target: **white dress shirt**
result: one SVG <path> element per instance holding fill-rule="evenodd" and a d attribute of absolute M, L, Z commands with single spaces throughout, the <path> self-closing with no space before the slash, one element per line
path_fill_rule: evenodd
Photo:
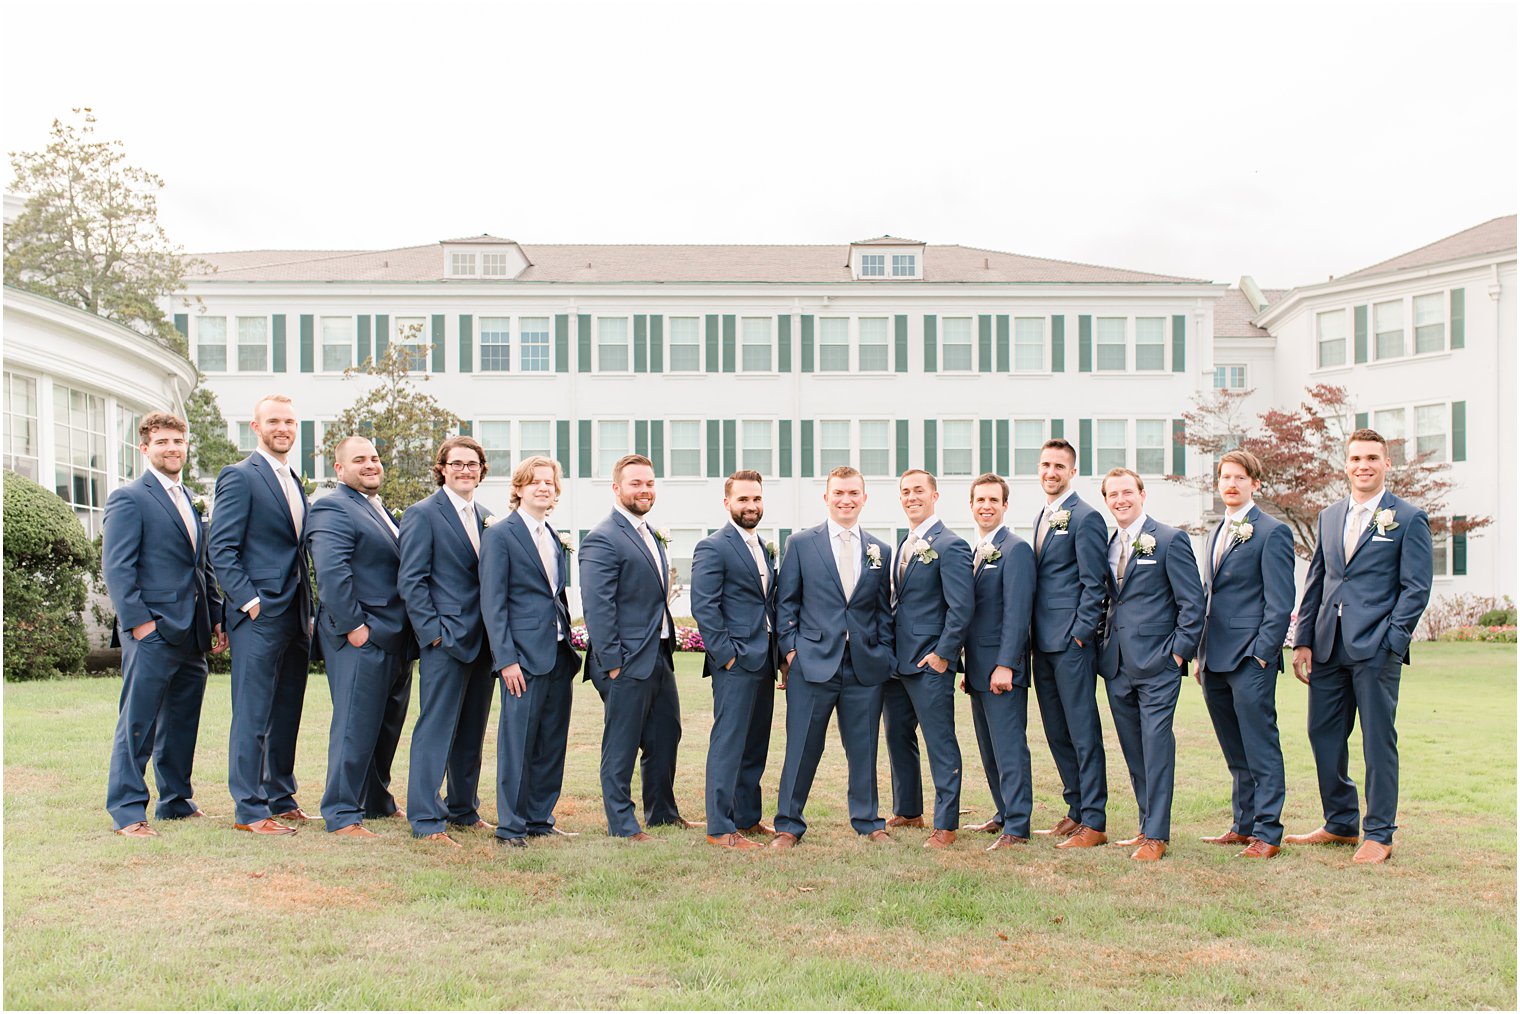
<path fill-rule="evenodd" d="M 1355 522 L 1355 538 L 1359 540 L 1361 532 L 1367 528 L 1379 504 L 1385 495 L 1386 487 L 1381 487 L 1366 500 L 1358 501 L 1353 493 L 1348 499 L 1348 507 L 1342 537 L 1343 543 L 1352 541 L 1353 522 Z M 1359 519 L 1356 514 L 1358 506 L 1363 509 Z"/>
<path fill-rule="evenodd" d="M 851 534 L 851 551 L 849 559 L 853 567 L 853 585 L 858 585 L 861 568 L 861 555 L 864 551 L 865 540 L 859 524 L 847 529 L 830 518 L 826 522 L 830 540 L 830 551 L 837 561 L 839 544 L 839 533 L 848 530 Z"/>
<path fill-rule="evenodd" d="M 191 538 L 192 547 L 198 547 L 199 539 L 199 523 L 187 491 L 179 478 L 172 479 L 149 464 L 148 471 L 153 474 L 175 505 L 182 520 L 186 525 L 187 535 Z"/>
<path fill-rule="evenodd" d="M 1230 541 L 1234 536 L 1232 525 L 1245 519 L 1255 507 L 1254 500 L 1248 500 L 1243 506 L 1235 510 L 1227 511 L 1222 521 L 1220 532 L 1212 548 L 1212 558 L 1217 561 L 1228 546 Z"/>
<path fill-rule="evenodd" d="M 1132 547 L 1128 552 L 1129 558 L 1134 556 L 1139 552 L 1132 546 L 1141 533 L 1148 516 L 1142 511 L 1128 527 L 1119 529 L 1109 548 L 1109 564 L 1117 582 L 1119 578 L 1118 562 L 1125 545 Z"/>

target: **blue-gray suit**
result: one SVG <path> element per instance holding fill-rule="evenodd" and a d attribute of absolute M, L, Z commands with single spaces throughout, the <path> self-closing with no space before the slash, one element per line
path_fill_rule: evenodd
<path fill-rule="evenodd" d="M 1309 734 L 1316 763 L 1326 829 L 1334 834 L 1355 837 L 1359 808 L 1355 784 L 1347 777 L 1348 738 L 1360 713 L 1366 771 L 1367 808 L 1361 827 L 1367 839 L 1390 845 L 1397 825 L 1398 763 L 1395 717 L 1402 664 L 1409 664 L 1409 644 L 1430 596 L 1432 577 L 1432 541 L 1427 513 L 1410 503 L 1385 491 L 1376 509 L 1393 511 L 1394 525 L 1379 535 L 1374 516 L 1363 529 L 1351 559 L 1346 561 L 1342 534 L 1350 504 L 1344 499 L 1319 513 L 1316 541 L 1295 630 L 1295 647 L 1311 647 L 1314 663 L 1309 684 Z"/>
<path fill-rule="evenodd" d="M 479 559 L 446 488 L 405 509 L 401 523 L 398 587 L 419 644 L 419 712 L 411 739 L 407 811 L 414 835 L 422 837 L 443 831 L 445 823 L 469 827 L 479 822 L 478 786 L 493 685 L 490 651 L 486 641 L 480 603 Z M 474 501 L 474 525 L 482 538 L 490 511 Z M 447 774 L 447 798 L 440 799 L 439 788 Z"/>
<path fill-rule="evenodd" d="M 1107 584 L 1106 543 L 1109 535 L 1102 514 L 1069 491 L 1057 505 L 1071 513 L 1064 528 L 1051 526 L 1042 545 L 1036 545 L 1037 589 L 1032 621 L 1033 682 L 1046 738 L 1061 781 L 1069 819 L 1098 831 L 1105 831 L 1107 790 L 1103 737 L 1096 697 L 1097 631 L 1103 616 Z M 1037 540 L 1043 511 L 1034 517 Z"/>
<path fill-rule="evenodd" d="M 752 827 L 762 820 L 760 781 L 768 758 L 774 701 L 774 683 L 778 665 L 776 630 L 777 569 L 762 548 L 765 571 L 764 581 L 751 549 L 731 522 L 697 543 L 693 556 L 690 589 L 692 612 L 705 646 L 704 674 L 712 678 L 714 715 L 706 766 L 706 806 L 707 834 L 716 837 Z"/>
<path fill-rule="evenodd" d="M 510 693 L 502 681 L 497 750 L 497 837 L 505 840 L 552 834 L 555 822 L 553 812 L 562 787 L 575 673 L 580 672 L 581 659 L 570 644 L 570 616 L 565 588 L 569 577 L 567 552 L 547 520 L 543 531 L 552 543 L 553 585 L 523 513 L 516 510 L 484 533 L 480 560 L 481 604 L 495 674 L 514 664 L 520 666 L 526 687 L 520 697 Z"/>
<path fill-rule="evenodd" d="M 117 829 L 145 820 L 149 794 L 143 775 L 151 752 L 159 795 L 156 816 L 161 819 L 183 818 L 197 811 L 190 782 L 207 671 L 204 654 L 212 647 L 213 627 L 223 623 L 222 607 L 208 559 L 206 527 L 192 511 L 196 527 L 195 543 L 168 491 L 151 471 L 108 496 L 104 517 L 102 572 L 117 616 L 123 652 L 123 683 L 108 776 L 107 808 Z M 140 641 L 132 637 L 131 629 L 154 620 L 157 628 Z"/>
<path fill-rule="evenodd" d="M 999 556 L 974 566 L 974 609 L 965 642 L 963 670 L 979 749 L 995 813 L 1004 833 L 1027 839 L 1031 832 L 1032 792 L 1031 760 L 1027 742 L 1027 701 L 1031 676 L 1028 662 L 1031 619 L 1036 587 L 1036 563 L 1031 545 L 1005 527 L 1000 529 L 990 543 Z M 1013 670 L 1013 688 L 998 694 L 991 693 L 991 673 L 1001 665 Z"/>
<path fill-rule="evenodd" d="M 1232 778 L 1233 832 L 1274 845 L 1281 844 L 1285 777 L 1276 718 L 1276 688 L 1282 665 L 1282 646 L 1287 633 L 1294 601 L 1294 557 L 1292 529 L 1253 506 L 1241 520 L 1252 525 L 1251 537 L 1241 542 L 1235 529 L 1223 534 L 1223 520 L 1206 543 L 1206 618 L 1198 659 L 1204 698 Z M 1222 535 L 1227 540 L 1216 569 L 1215 547 Z"/>
<path fill-rule="evenodd" d="M 391 769 L 410 702 L 412 660 L 416 655 L 415 642 L 398 588 L 399 550 L 398 538 L 361 492 L 343 484 L 311 506 L 307 536 L 317 580 L 319 601 L 316 623 L 333 703 L 328 754 L 327 783 L 320 807 L 328 831 L 396 813 L 397 805 L 389 789 Z M 356 649 L 346 635 L 365 624 L 369 629 L 368 641 Z"/>
<path fill-rule="evenodd" d="M 668 607 L 668 563 L 663 545 L 655 539 L 656 556 L 652 556 L 643 537 L 620 511 L 615 510 L 584 537 L 579 552 L 582 604 L 589 642 L 587 675 L 605 703 L 600 779 L 610 836 L 629 837 L 641 832 L 631 797 L 632 768 L 642 749 L 641 776 L 645 823 L 651 826 L 682 822 L 673 792 L 677 750 L 681 734 L 680 705 L 673 669 L 674 623 Z M 621 670 L 615 680 L 607 675 L 614 669 Z M 668 627 L 670 638 L 660 635 Z"/>
<path fill-rule="evenodd" d="M 244 825 L 296 809 L 295 752 L 311 657 L 311 592 L 304 524 L 310 509 L 301 491 L 303 527 L 297 531 L 285 493 L 267 458 L 257 452 L 219 472 L 209 536 L 210 556 L 225 603 L 231 654 L 232 719 L 229 740 L 228 779 L 235 806 L 235 823 Z M 254 620 L 241 608 L 257 596 L 260 614 Z"/>
<path fill-rule="evenodd" d="M 967 543 L 937 519 L 918 544 L 938 556 L 926 563 L 917 547 L 909 556 L 893 599 L 896 677 L 883 686 L 884 729 L 891 773 L 895 814 L 909 818 L 922 816 L 924 808 L 917 731 L 922 723 L 935 789 L 934 828 L 950 830 L 958 829 L 962 762 L 954 725 L 956 666 L 974 605 L 971 553 Z M 917 664 L 931 651 L 950 663 L 943 674 Z M 899 544 L 893 563 L 894 575 L 902 557 L 903 544 Z"/>
<path fill-rule="evenodd" d="M 1099 671 L 1106 681 L 1115 729 L 1128 769 L 1139 812 L 1141 834 L 1147 838 L 1169 841 L 1175 765 L 1174 711 L 1188 659 L 1195 657 L 1204 622 L 1205 600 L 1196 562 L 1187 533 L 1146 516 L 1139 537 L 1151 536 L 1156 543 L 1149 555 L 1139 549 L 1131 550 L 1121 586 L 1108 567 L 1109 604 L 1099 656 Z M 1185 660 L 1179 666 L 1173 655 Z"/>
<path fill-rule="evenodd" d="M 783 658 L 795 650 L 787 681 L 786 750 L 782 771 L 775 828 L 801 838 L 806 830 L 803 812 L 822 753 L 830 716 L 836 711 L 848 768 L 848 803 L 851 825 L 859 835 L 885 828 L 878 807 L 876 764 L 883 686 L 896 668 L 890 598 L 890 550 L 886 544 L 855 527 L 858 576 L 850 597 L 845 599 L 827 522 L 789 537 L 778 578 L 777 609 L 779 648 Z M 870 560 L 869 546 L 875 546 L 876 563 Z"/>

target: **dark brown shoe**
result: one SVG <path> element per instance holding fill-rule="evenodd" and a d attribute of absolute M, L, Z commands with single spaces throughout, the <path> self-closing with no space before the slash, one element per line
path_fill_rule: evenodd
<path fill-rule="evenodd" d="M 264 818 L 249 824 L 234 824 L 235 829 L 261 835 L 286 835 L 296 833 L 297 829 L 284 824 L 279 823 L 271 818 Z"/>
<path fill-rule="evenodd" d="M 1106 844 L 1108 839 L 1105 833 L 1085 826 L 1079 826 L 1077 830 L 1063 841 L 1056 844 L 1055 848 L 1088 848 Z"/>
<path fill-rule="evenodd" d="M 770 836 L 774 836 L 776 832 L 773 826 L 768 825 L 761 821 L 750 827 L 741 829 L 742 833 Z"/>
<path fill-rule="evenodd" d="M 777 833 L 768 846 L 772 849 L 784 851 L 792 849 L 798 844 L 799 840 L 798 836 L 785 831 Z"/>
<path fill-rule="evenodd" d="M 457 849 L 463 847 L 446 833 L 440 831 L 424 836 L 422 840 L 452 847 Z"/>
<path fill-rule="evenodd" d="M 1277 856 L 1281 851 L 1280 847 L 1258 839 L 1252 838 L 1246 848 L 1236 854 L 1237 858 L 1269 859 Z"/>
<path fill-rule="evenodd" d="M 1247 845 L 1255 839 L 1248 836 L 1240 835 L 1232 829 L 1221 835 L 1210 837 L 1203 837 L 1199 840 L 1205 843 L 1223 846 Z"/>
<path fill-rule="evenodd" d="M 762 848 L 763 846 L 736 832 L 717 836 L 706 835 L 707 842 L 716 846 L 727 849 L 737 849 L 741 850 Z"/>
<path fill-rule="evenodd" d="M 375 833 L 364 827 L 361 823 L 346 826 L 336 829 L 331 833 L 336 836 L 361 838 L 378 837 Z"/>
<path fill-rule="evenodd" d="M 871 832 L 866 836 L 867 840 L 878 843 L 891 843 L 895 840 L 884 830 L 879 829 Z"/>
<path fill-rule="evenodd" d="M 1359 847 L 1353 857 L 1353 862 L 1359 864 L 1379 864 L 1384 863 L 1390 858 L 1392 850 L 1391 846 L 1367 838 Z"/>
<path fill-rule="evenodd" d="M 925 842 L 923 847 L 931 849 L 945 849 L 950 847 L 955 841 L 957 837 L 957 831 L 949 829 L 934 829 L 929 837 Z"/>
<path fill-rule="evenodd" d="M 1130 856 L 1132 860 L 1144 862 L 1152 862 L 1159 861 L 1166 852 L 1167 843 L 1158 839 L 1146 838 Z"/>
<path fill-rule="evenodd" d="M 921 815 L 916 817 L 904 817 L 899 815 L 895 815 L 886 821 L 886 827 L 890 828 L 899 827 L 909 827 L 922 828 L 926 827 L 924 819 Z"/>
<path fill-rule="evenodd" d="M 1003 849 L 1007 849 L 1028 843 L 1029 839 L 1009 834 L 1000 834 L 998 838 L 984 850 L 989 852 Z"/>
<path fill-rule="evenodd" d="M 989 820 L 983 823 L 968 826 L 964 829 L 971 833 L 984 833 L 1001 834 L 1002 822 L 995 820 Z"/>
<path fill-rule="evenodd" d="M 1285 835 L 1284 844 L 1295 845 L 1317 845 L 1324 844 L 1347 845 L 1356 845 L 1360 839 L 1355 836 L 1345 836 L 1333 834 L 1322 826 L 1309 834 L 1299 835 Z"/>
<path fill-rule="evenodd" d="M 142 838 L 159 836 L 157 832 L 152 829 L 147 821 L 143 820 L 130 824 L 118 829 L 114 829 L 113 833 L 121 836 Z"/>
<path fill-rule="evenodd" d="M 1047 835 L 1059 837 L 1066 837 L 1076 833 L 1083 826 L 1069 817 L 1063 817 L 1053 828 L 1041 830 L 1035 830 L 1034 835 Z"/>
<path fill-rule="evenodd" d="M 626 840 L 632 842 L 646 842 L 655 841 L 654 837 L 646 832 L 641 830 L 630 836 L 626 836 Z"/>
<path fill-rule="evenodd" d="M 313 819 L 310 815 L 306 814 L 300 807 L 296 807 L 290 810 L 273 815 L 275 819 L 288 821 L 301 822 L 309 821 Z"/>

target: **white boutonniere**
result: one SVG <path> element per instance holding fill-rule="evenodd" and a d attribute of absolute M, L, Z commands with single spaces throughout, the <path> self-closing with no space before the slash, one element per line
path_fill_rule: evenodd
<path fill-rule="evenodd" d="M 556 532 L 560 544 L 563 550 L 567 554 L 571 554 L 575 551 L 567 532 Z"/>
<path fill-rule="evenodd" d="M 881 569 L 881 555 L 879 547 L 873 543 L 867 543 L 865 551 L 871 570 Z"/>
<path fill-rule="evenodd" d="M 1068 529 L 1071 516 L 1071 511 L 1067 509 L 1062 509 L 1054 512 L 1050 515 L 1049 526 L 1051 529 L 1064 531 Z"/>
<path fill-rule="evenodd" d="M 1384 509 L 1379 511 L 1374 515 L 1373 522 L 1379 536 L 1385 536 L 1388 531 L 1398 528 L 1399 524 L 1395 520 L 1395 512 L 1391 509 Z"/>
<path fill-rule="evenodd" d="M 1142 533 L 1136 539 L 1132 545 L 1132 549 L 1141 556 L 1149 557 L 1153 555 L 1156 545 L 1156 541 L 1154 537 L 1147 533 Z"/>
<path fill-rule="evenodd" d="M 976 553 L 976 562 L 981 563 L 994 562 L 1000 559 L 1003 554 L 992 543 L 988 542 L 978 546 Z"/>
<path fill-rule="evenodd" d="M 764 545 L 764 549 L 766 554 L 770 560 L 775 561 L 778 554 L 778 550 L 775 541 L 767 541 Z"/>
<path fill-rule="evenodd" d="M 202 496 L 198 496 L 192 499 L 192 507 L 199 520 L 203 521 L 207 520 L 209 512 L 209 507 L 206 499 Z"/>
<path fill-rule="evenodd" d="M 927 565 L 938 559 L 939 555 L 927 542 L 918 544 L 913 551 L 914 555 L 920 564 Z"/>
<path fill-rule="evenodd" d="M 1241 520 L 1231 523 L 1232 534 L 1237 543 L 1243 543 L 1249 540 L 1254 533 L 1254 526 L 1245 520 Z"/>
<path fill-rule="evenodd" d="M 483 520 L 483 526 L 490 529 L 498 520 L 497 515 L 486 515 Z"/>
<path fill-rule="evenodd" d="M 671 542 L 671 537 L 667 528 L 661 528 L 653 530 L 654 537 L 664 546 L 669 546 Z"/>

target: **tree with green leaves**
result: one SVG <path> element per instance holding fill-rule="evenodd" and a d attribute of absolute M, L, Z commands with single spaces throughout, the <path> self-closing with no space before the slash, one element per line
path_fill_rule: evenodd
<path fill-rule="evenodd" d="M 198 384 L 185 401 L 186 420 L 189 427 L 189 453 L 185 468 L 186 483 L 200 493 L 209 493 L 217 475 L 223 467 L 241 460 L 243 456 L 238 447 L 227 435 L 228 425 L 220 410 L 215 394 L 203 384 Z"/>

